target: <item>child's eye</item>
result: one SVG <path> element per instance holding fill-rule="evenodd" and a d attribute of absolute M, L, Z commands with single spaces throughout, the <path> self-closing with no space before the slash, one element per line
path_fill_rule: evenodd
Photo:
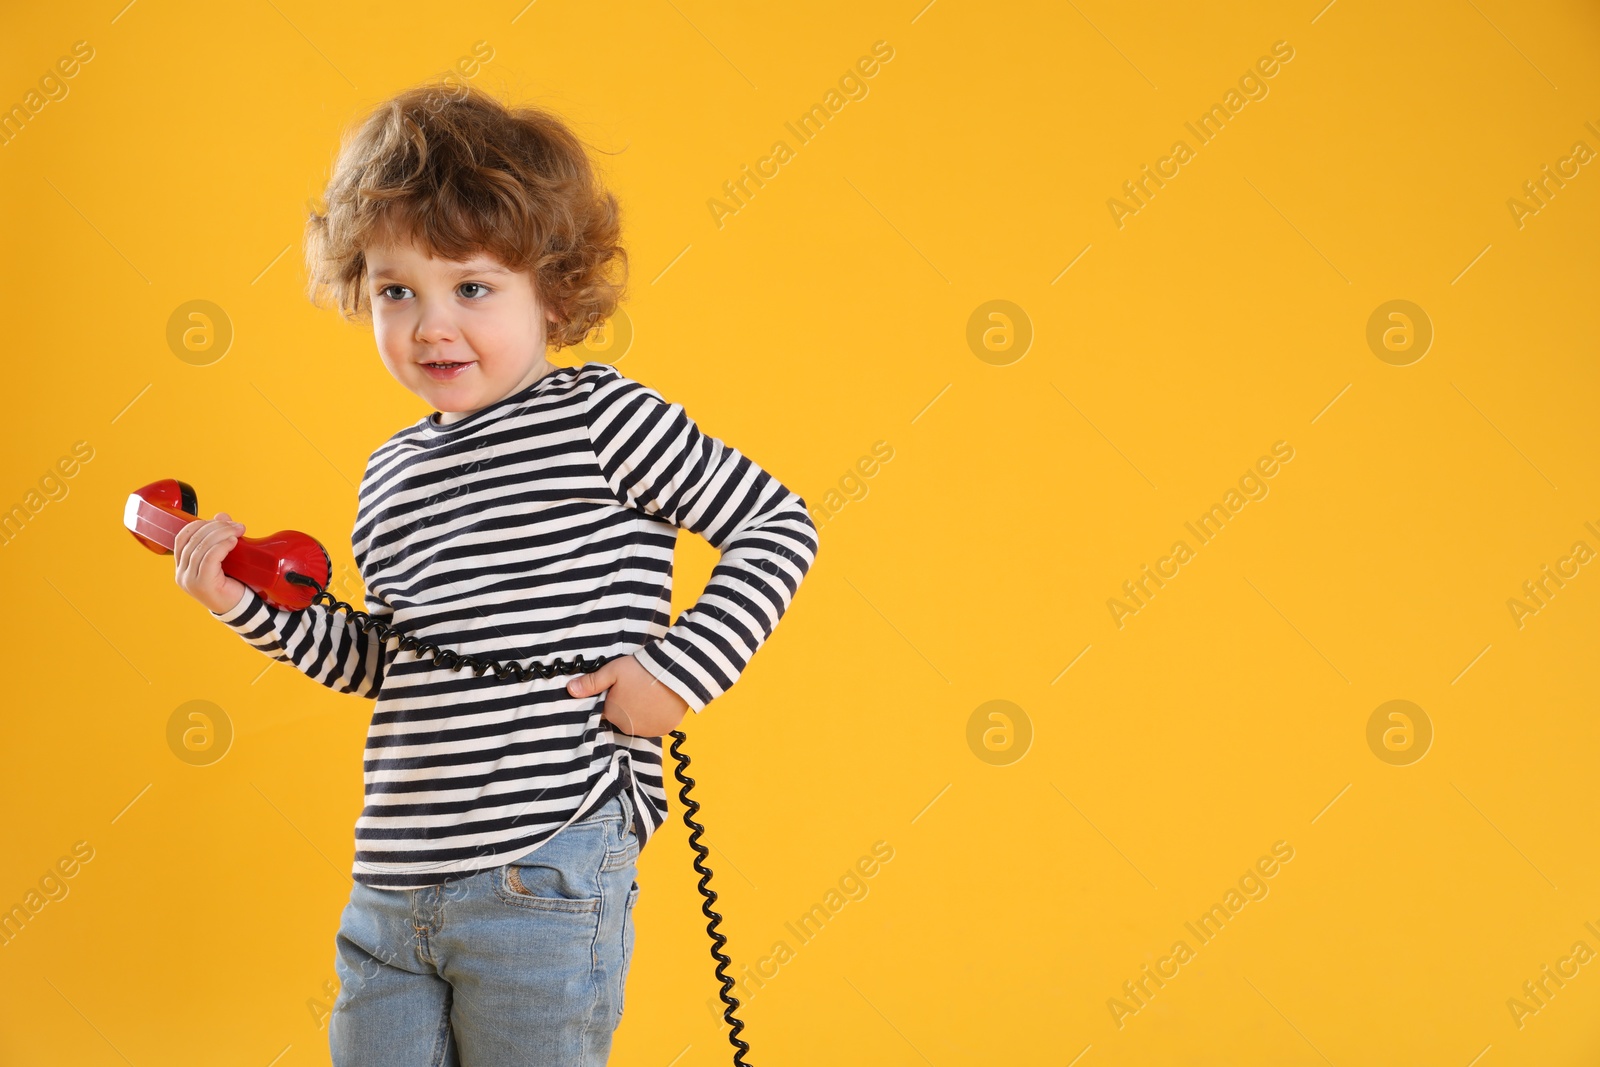
<path fill-rule="evenodd" d="M 392 290 L 406 291 L 406 287 L 396 284 L 392 284 L 385 286 L 379 290 L 379 294 L 387 299 L 397 300 L 403 298 L 403 296 L 396 296 L 391 293 Z"/>
<path fill-rule="evenodd" d="M 471 282 L 465 282 L 458 288 L 462 290 L 466 290 L 470 288 L 475 289 L 482 290 L 485 295 L 489 292 L 488 287 L 481 283 Z M 471 294 L 464 292 L 463 295 L 471 297 Z"/>

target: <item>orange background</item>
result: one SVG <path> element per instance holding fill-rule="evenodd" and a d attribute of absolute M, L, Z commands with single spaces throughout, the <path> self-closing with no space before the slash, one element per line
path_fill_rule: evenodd
<path fill-rule="evenodd" d="M 382 371 L 370 334 L 305 301 L 300 229 L 346 125 L 376 102 L 488 46 L 473 83 L 560 111 L 590 143 L 623 204 L 634 268 L 620 328 L 556 359 L 613 361 L 774 473 L 821 515 L 821 555 L 782 625 L 734 690 L 687 723 L 731 954 L 770 975 L 743 1009 L 754 1064 L 1582 1064 L 1600 1052 L 1600 966 L 1568 962 L 1577 941 L 1600 953 L 1595 644 L 1600 578 L 1591 559 L 1520 626 L 1508 603 L 1581 542 L 1600 551 L 1595 328 L 1600 175 L 1583 163 L 1532 215 L 1507 206 L 1581 143 L 1600 152 L 1599 16 L 1589 3 L 1268 4 L 1205 12 L 1188 5 L 815 4 L 803 10 L 704 4 L 166 4 L 109 2 L 18 8 L 0 36 L 0 104 L 28 116 L 0 150 L 10 397 L 0 508 L 24 510 L 0 547 L 12 668 L 0 793 L 6 816 L 0 908 L 19 906 L 78 841 L 94 852 L 0 951 L 0 1063 L 320 1065 L 337 919 L 346 898 L 367 706 L 275 665 L 213 621 L 120 526 L 126 494 L 163 476 L 195 484 L 203 512 L 319 535 L 343 567 L 365 456 L 427 408 Z M 674 820 L 642 855 L 637 947 L 612 1062 L 662 1067 L 729 1062 L 676 798 Z M 214 703 L 233 733 L 224 756 L 202 767 L 179 760 L 167 724 L 189 700 Z M 1186 530 L 1279 442 L 1294 452 L 1208 544 Z M 197 299 L 221 308 L 232 342 L 186 360 L 167 340 L 173 311 Z M 880 842 L 893 854 L 809 943 L 787 931 Z M 1187 131 L 1279 41 L 1293 51 L 1208 144 Z M 1368 346 L 1368 319 L 1393 299 L 1411 302 L 1434 333 L 1426 352 Z M 806 144 L 787 130 L 881 41 L 892 53 Z M 1283 861 L 1208 944 L 1187 930 L 1281 842 Z M 1120 628 L 1107 604 L 1182 539 L 1193 554 Z M 1183 139 L 1193 156 L 1119 223 L 1108 202 Z M 792 151 L 736 212 L 710 204 L 782 138 Z M 706 543 L 684 535 L 675 606 L 692 604 L 715 559 Z M 1534 1013 L 1507 1005 L 1549 965 L 1575 971 Z M 94 53 L 46 96 L 28 97 L 80 40 Z M 1123 990 L 1150 965 L 1173 976 L 1140 1002 Z M 1414 705 L 1403 720 L 1369 721 L 1394 699 Z"/>

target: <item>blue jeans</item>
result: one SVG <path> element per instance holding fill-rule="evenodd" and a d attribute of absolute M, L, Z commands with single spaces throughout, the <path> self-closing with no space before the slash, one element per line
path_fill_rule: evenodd
<path fill-rule="evenodd" d="M 340 921 L 335 966 L 341 985 L 330 1019 L 329 1037 L 334 1067 L 526 1067 L 531 1064 L 589 1067 L 606 1063 L 624 1002 L 624 986 L 632 952 L 638 842 L 630 799 L 624 793 L 520 858 L 445 885 L 406 890 L 382 890 L 355 883 Z"/>

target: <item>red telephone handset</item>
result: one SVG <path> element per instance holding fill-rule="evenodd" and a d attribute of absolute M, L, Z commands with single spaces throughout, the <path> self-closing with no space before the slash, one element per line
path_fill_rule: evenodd
<path fill-rule="evenodd" d="M 319 590 L 326 588 L 331 578 L 331 561 L 324 547 L 316 539 L 298 531 L 281 531 L 261 538 L 243 537 L 222 561 L 222 572 L 255 590 L 269 605 L 286 610 L 302 610 L 310 605 Z M 124 509 L 123 523 L 139 542 L 158 554 L 172 554 L 178 531 L 191 522 L 199 521 L 197 499 L 193 487 L 177 479 L 163 479 L 141 488 L 129 496 Z M 289 580 L 290 574 L 310 582 Z"/>

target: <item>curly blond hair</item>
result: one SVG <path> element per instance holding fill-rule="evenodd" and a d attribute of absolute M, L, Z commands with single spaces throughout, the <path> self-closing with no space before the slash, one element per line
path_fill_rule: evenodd
<path fill-rule="evenodd" d="M 441 81 L 410 88 L 376 107 L 344 141 L 324 193 L 325 210 L 312 205 L 305 229 L 310 300 L 322 307 L 330 295 L 346 320 L 365 320 L 371 313 L 363 248 L 392 239 L 411 240 L 433 257 L 462 261 L 484 251 L 512 270 L 531 272 L 539 301 L 559 318 L 547 331 L 550 348 L 581 344 L 592 328 L 613 314 L 626 286 L 628 259 L 621 242 L 618 200 L 599 183 L 581 140 L 553 113 L 531 106 L 511 108 L 471 85 Z"/>

